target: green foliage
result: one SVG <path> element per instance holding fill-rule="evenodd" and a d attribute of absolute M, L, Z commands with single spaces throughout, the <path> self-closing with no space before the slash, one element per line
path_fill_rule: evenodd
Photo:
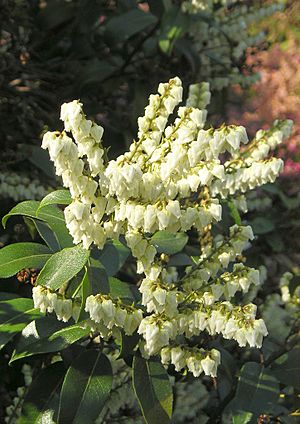
<path fill-rule="evenodd" d="M 2 349 L 15 335 L 19 333 L 32 321 L 42 316 L 38 309 L 35 309 L 33 303 L 32 299 L 15 297 L 13 294 L 9 295 L 6 293 L 0 293 L 0 299 L 1 297 L 0 306 L 0 349 Z M 11 297 L 10 299 L 7 297 Z"/>
<path fill-rule="evenodd" d="M 168 375 L 161 363 L 152 359 L 146 360 L 139 356 L 135 356 L 133 362 L 133 386 L 146 422 L 148 424 L 157 424 L 155 423 L 167 424 L 171 422 L 173 403 L 173 394 Z"/>
<path fill-rule="evenodd" d="M 112 369 L 109 361 L 106 356 L 96 350 L 87 350 L 74 360 L 67 372 L 64 379 L 60 397 L 59 411 L 58 416 L 58 424 L 63 424 L 69 422 L 80 424 L 84 422 L 91 423 L 98 417 L 107 399 L 112 387 Z"/>
<path fill-rule="evenodd" d="M 75 246 L 70 248 L 66 248 L 60 251 L 53 254 L 42 269 L 39 275 L 37 280 L 37 284 L 50 288 L 55 290 L 61 287 L 66 283 L 76 276 L 86 263 L 88 259 L 90 254 L 89 250 L 84 249 L 80 246 Z"/>
<path fill-rule="evenodd" d="M 0 250 L 0 278 L 6 278 L 10 277 L 14 275 L 24 268 L 42 268 L 43 266 L 51 256 L 51 252 L 48 247 L 37 243 L 26 242 L 28 243 L 16 243 L 5 247 Z"/>

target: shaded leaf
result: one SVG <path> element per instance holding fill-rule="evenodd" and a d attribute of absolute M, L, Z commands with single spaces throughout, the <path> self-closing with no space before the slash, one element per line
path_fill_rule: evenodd
<path fill-rule="evenodd" d="M 255 362 L 247 362 L 241 369 L 237 387 L 236 394 L 232 402 L 228 405 L 227 409 L 230 410 L 233 416 L 239 416 L 241 413 L 250 412 L 254 414 L 254 418 L 264 413 L 267 413 L 272 407 L 273 403 L 277 403 L 279 396 L 279 384 L 275 376 L 261 365 Z"/>
<path fill-rule="evenodd" d="M 54 253 L 49 260 L 48 260 L 38 276 L 37 280 L 37 284 L 40 285 L 45 286 L 54 290 L 59 288 L 69 281 L 83 268 L 89 257 L 89 250 L 84 249 L 80 246 L 75 246 L 70 248 L 66 248 L 61 251 Z"/>
<path fill-rule="evenodd" d="M 184 233 L 176 233 L 176 234 L 166 231 L 158 231 L 151 237 L 150 241 L 157 249 L 158 253 L 175 254 L 179 252 L 183 249 L 186 244 L 188 240 L 188 236 Z"/>
<path fill-rule="evenodd" d="M 22 413 L 18 421 L 18 424 L 28 424 L 37 423 L 41 424 L 44 422 L 52 422 L 54 413 L 57 412 L 59 403 L 59 397 L 58 392 L 63 380 L 66 371 L 62 361 L 58 361 L 43 369 L 30 386 L 28 391 L 25 397 L 22 409 Z"/>
<path fill-rule="evenodd" d="M 146 360 L 139 356 L 135 356 L 133 362 L 133 386 L 144 417 L 147 424 L 167 424 L 171 422 L 172 411 L 173 407 L 173 396 L 172 389 L 167 372 L 159 361 L 152 360 Z"/>
<path fill-rule="evenodd" d="M 109 277 L 108 281 L 109 285 L 109 294 L 114 298 L 128 299 L 128 300 L 132 301 L 136 301 L 140 300 L 141 296 L 139 291 L 135 285 L 124 282 L 114 277 Z"/>
<path fill-rule="evenodd" d="M 144 30 L 151 25 L 156 23 L 157 19 L 152 13 L 148 12 L 146 13 L 139 9 L 136 8 L 129 11 L 118 16 L 116 16 L 109 20 L 106 26 L 105 36 L 110 42 L 115 43 L 123 42 L 135 34 Z"/>
<path fill-rule="evenodd" d="M 23 330 L 26 326 L 29 323 L 33 320 L 38 318 L 43 316 L 36 308 L 35 310 L 32 299 L 22 298 L 12 298 L 8 299 L 5 293 L 1 293 L 0 296 L 0 349 L 17 334 Z M 11 294 L 11 297 L 16 295 Z"/>
<path fill-rule="evenodd" d="M 25 327 L 22 332 L 22 336 L 18 342 L 15 350 L 10 361 L 10 363 L 22 358 L 43 353 L 56 352 L 64 349 L 76 341 L 88 335 L 90 330 L 84 329 L 78 325 L 71 325 L 58 321 L 56 317 L 52 317 L 46 316 L 32 322 Z"/>
<path fill-rule="evenodd" d="M 60 245 L 57 238 L 55 234 L 48 225 L 47 223 L 37 220 L 33 220 L 32 218 L 32 221 L 41 238 L 43 239 L 51 250 L 55 252 L 59 250 L 60 250 Z"/>
<path fill-rule="evenodd" d="M 108 276 L 112 276 L 116 274 L 121 268 L 125 262 L 129 255 L 130 251 L 127 247 L 123 245 L 120 241 L 114 240 L 114 241 L 106 243 L 98 259 L 99 259 L 101 263 L 104 267 L 108 275 Z"/>
<path fill-rule="evenodd" d="M 276 360 L 276 362 L 271 365 L 270 369 L 275 377 L 282 383 L 300 389 L 300 382 L 299 378 L 300 372 L 300 345 L 296 345 L 293 349 Z"/>
<path fill-rule="evenodd" d="M 60 399 L 59 415 L 58 420 L 58 424 L 72 423 L 77 424 L 88 423 L 93 423 L 100 413 L 108 397 L 112 387 L 112 369 L 109 361 L 106 356 L 99 351 L 95 350 L 87 350 L 74 360 L 67 372 L 63 384 Z"/>
<path fill-rule="evenodd" d="M 51 256 L 52 253 L 47 246 L 37 243 L 26 242 L 22 243 L 14 243 L 4 247 L 0 251 L 0 278 L 6 278 L 10 277 L 14 275 L 24 268 L 41 268 Z"/>

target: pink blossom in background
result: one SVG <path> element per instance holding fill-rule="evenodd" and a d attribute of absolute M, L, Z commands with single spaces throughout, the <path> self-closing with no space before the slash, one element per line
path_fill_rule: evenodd
<path fill-rule="evenodd" d="M 283 119 L 293 119 L 295 127 L 293 135 L 279 150 L 280 155 L 285 159 L 285 167 L 282 176 L 291 177 L 300 176 L 300 72 L 299 68 L 300 62 L 300 48 L 293 40 L 289 40 L 288 45 L 283 49 L 279 44 L 275 44 L 269 51 L 264 51 L 248 56 L 248 64 L 260 73 L 261 77 L 260 81 L 252 86 L 247 99 L 241 104 L 241 100 L 242 93 L 239 87 L 235 87 L 232 100 L 234 104 L 229 108 L 229 122 L 237 122 L 247 127 L 252 137 L 259 128 L 267 128 L 276 118 Z"/>

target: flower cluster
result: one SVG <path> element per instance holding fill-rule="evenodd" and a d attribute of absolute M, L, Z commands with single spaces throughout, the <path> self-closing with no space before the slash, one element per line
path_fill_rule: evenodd
<path fill-rule="evenodd" d="M 97 324 L 99 323 L 103 325 L 108 329 L 112 330 L 114 326 L 123 329 L 126 335 L 132 335 L 138 327 L 142 319 L 143 314 L 141 309 L 137 309 L 132 306 L 125 305 L 120 302 L 112 300 L 108 295 L 101 295 L 99 294 L 95 296 L 92 295 L 87 298 L 85 310 L 89 313 L 91 320 Z"/>
<path fill-rule="evenodd" d="M 172 346 L 166 347 L 161 350 L 161 357 L 162 363 L 166 365 L 170 363 L 174 365 L 176 371 L 180 371 L 186 367 L 195 377 L 199 377 L 202 372 L 206 375 L 213 377 L 217 377 L 217 368 L 221 361 L 220 353 L 217 349 L 213 349 L 207 353 L 204 349 L 190 348 L 180 346 Z"/>
<path fill-rule="evenodd" d="M 55 312 L 57 319 L 65 322 L 69 321 L 71 317 L 76 320 L 78 317 L 80 309 L 79 305 L 74 302 L 70 299 L 65 298 L 54 292 L 42 286 L 35 286 L 32 293 L 35 308 L 39 308 L 42 313 L 48 312 L 50 313 Z"/>
<path fill-rule="evenodd" d="M 226 339 L 236 340 L 240 346 L 260 347 L 267 332 L 263 319 L 256 319 L 256 306 L 251 303 L 235 307 L 233 300 L 237 292 L 245 294 L 260 284 L 259 272 L 237 261 L 254 236 L 250 226 L 235 225 L 230 228 L 228 236 L 217 236 L 208 243 L 201 243 L 198 256 L 190 258 L 191 265 L 179 270 L 168 264 L 170 257 L 158 254 L 152 235 L 158 231 L 166 231 L 173 234 L 191 231 L 198 234 L 200 240 L 207 229 L 222 219 L 221 199 L 229 196 L 246 209 L 246 201 L 241 193 L 275 179 L 280 171 L 283 162 L 275 158 L 268 159 L 267 155 L 290 133 L 291 125 L 289 121 L 277 121 L 269 131 L 259 132 L 253 142 L 248 144 L 248 138 L 244 127 L 234 125 L 205 129 L 206 108 L 210 97 L 207 84 L 191 85 L 185 106 L 179 106 L 183 93 L 181 81 L 176 77 L 158 87 L 158 94 L 151 95 L 143 117 L 138 119 L 138 137 L 123 155 L 109 161 L 102 145 L 103 129 L 87 119 L 78 100 L 62 106 L 61 117 L 65 124 L 65 131 L 45 134 L 42 147 L 47 149 L 65 186 L 69 188 L 73 201 L 65 210 L 66 223 L 75 243 L 82 243 L 84 249 L 96 244 L 101 250 L 107 239 L 118 239 L 121 234 L 137 261 L 137 272 L 145 274 L 138 285 L 142 296 L 140 304 L 128 305 L 123 301 L 102 293 L 91 295 L 86 299 L 85 310 L 89 317 L 83 324 L 98 332 L 105 339 L 119 334 L 122 329 L 128 336 L 137 331 L 141 338 L 139 348 L 144 356 L 161 355 L 164 363 L 172 363 L 178 371 L 186 367 L 196 376 L 203 372 L 214 377 L 221 357 L 216 350 L 190 349 L 187 340 L 194 336 L 199 337 L 203 331 L 212 336 L 220 334 Z M 36 287 L 34 291 L 35 305 L 44 311 L 55 311 L 59 318 L 66 320 L 75 315 L 76 301 L 70 302 L 44 288 Z M 171 123 L 169 119 L 174 112 L 178 114 Z"/>

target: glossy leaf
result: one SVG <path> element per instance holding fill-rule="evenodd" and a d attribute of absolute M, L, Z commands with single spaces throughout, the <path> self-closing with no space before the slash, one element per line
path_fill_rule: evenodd
<path fill-rule="evenodd" d="M 184 233 L 179 233 L 175 234 L 167 231 L 158 231 L 152 236 L 150 240 L 152 244 L 156 247 L 158 253 L 164 253 L 172 255 L 182 251 L 188 240 L 188 236 Z"/>
<path fill-rule="evenodd" d="M 14 275 L 24 268 L 42 268 L 46 261 L 51 257 L 52 253 L 47 246 L 37 243 L 25 242 L 23 243 L 14 243 L 4 247 L 0 251 L 0 278 L 6 278 L 10 277 Z"/>
<path fill-rule="evenodd" d="M 58 420 L 58 424 L 72 423 L 74 424 L 89 423 L 93 423 L 100 413 L 108 397 L 112 387 L 112 369 L 109 361 L 106 356 L 99 351 L 95 350 L 87 350 L 74 360 L 67 372 L 63 384 L 60 399 L 60 403 Z"/>
<path fill-rule="evenodd" d="M 167 372 L 159 361 L 152 360 L 146 360 L 139 356 L 135 356 L 133 362 L 133 386 L 145 420 L 147 424 L 167 424 L 171 422 L 173 403 L 173 396 L 172 389 Z"/>
<path fill-rule="evenodd" d="M 23 329 L 22 336 L 18 342 L 15 350 L 12 356 L 10 363 L 22 358 L 32 356 L 37 354 L 61 351 L 78 340 L 88 335 L 90 330 L 84 329 L 77 325 L 70 325 L 57 320 L 56 317 L 51 317 L 47 316 L 31 322 L 28 326 Z"/>
<path fill-rule="evenodd" d="M 39 211 L 44 207 L 50 205 L 56 204 L 61 205 L 68 205 L 71 203 L 72 199 L 70 192 L 67 190 L 61 189 L 63 190 L 57 190 L 50 193 L 41 200 L 39 207 Z"/>
<path fill-rule="evenodd" d="M 7 298 L 6 293 L 1 293 L 0 296 L 0 349 L 17 334 L 25 328 L 27 324 L 41 316 L 43 315 L 36 309 L 34 307 L 32 299 L 22 298 Z"/>
<path fill-rule="evenodd" d="M 28 391 L 25 397 L 22 409 L 22 413 L 18 421 L 18 424 L 25 424 L 53 422 L 55 412 L 57 412 L 59 403 L 59 395 L 58 393 L 66 371 L 62 361 L 60 361 L 52 364 L 42 370 L 30 386 Z"/>
<path fill-rule="evenodd" d="M 71 248 L 66 248 L 52 255 L 50 259 L 48 260 L 38 276 L 37 280 L 37 284 L 56 290 L 72 279 L 85 265 L 89 257 L 89 250 L 84 249 L 80 246 L 75 246 Z"/>
<path fill-rule="evenodd" d="M 43 208 L 39 212 L 38 209 L 41 202 L 35 201 L 25 201 L 18 204 L 7 214 L 2 218 L 2 223 L 5 228 L 8 219 L 13 216 L 24 216 L 40 220 L 46 222 L 55 234 L 62 248 L 74 245 L 72 239 L 66 227 L 63 213 L 60 209 L 53 205 L 49 205 Z"/>

